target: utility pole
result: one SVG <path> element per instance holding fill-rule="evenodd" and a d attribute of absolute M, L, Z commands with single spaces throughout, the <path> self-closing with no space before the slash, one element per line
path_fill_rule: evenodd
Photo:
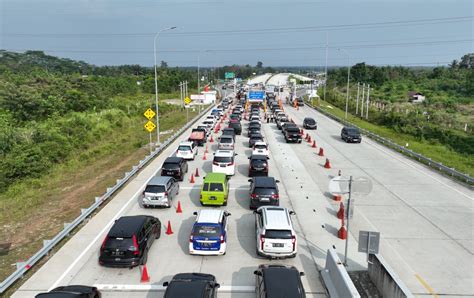
<path fill-rule="evenodd" d="M 327 79 L 327 75 L 328 57 L 328 32 L 326 32 L 326 47 L 325 64 L 325 81 L 324 85 L 323 98 L 325 102 L 326 100 L 326 91 Z"/>
<path fill-rule="evenodd" d="M 368 84 L 367 93 L 366 108 L 366 119 L 368 119 L 369 106 L 370 90 L 370 84 Z"/>
<path fill-rule="evenodd" d="M 361 117 L 363 117 L 364 113 L 364 104 L 365 88 L 365 83 L 363 83 L 362 90 L 361 105 Z"/>
<path fill-rule="evenodd" d="M 357 86 L 357 92 L 356 107 L 356 115 L 358 115 L 358 110 L 359 98 L 360 84 L 358 81 Z"/>
<path fill-rule="evenodd" d="M 347 235 L 345 245 L 345 256 L 344 265 L 347 266 L 348 266 L 347 260 L 348 250 L 348 246 L 350 227 L 350 219 L 351 197 L 352 177 L 351 175 L 349 179 L 348 194 L 347 213 Z"/>

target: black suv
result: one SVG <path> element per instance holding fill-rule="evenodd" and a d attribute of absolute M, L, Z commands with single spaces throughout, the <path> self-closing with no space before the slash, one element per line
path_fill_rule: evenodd
<path fill-rule="evenodd" d="M 228 128 L 233 128 L 235 132 L 236 135 L 241 135 L 242 129 L 241 123 L 237 121 L 233 122 L 231 121 L 228 126 Z"/>
<path fill-rule="evenodd" d="M 164 298 L 213 298 L 217 297 L 217 290 L 220 286 L 216 281 L 216 277 L 210 274 L 200 273 L 180 273 L 176 274 L 170 282 L 164 282 L 163 285 L 166 289 L 164 296 Z"/>
<path fill-rule="evenodd" d="M 341 132 L 341 138 L 346 142 L 350 142 L 361 143 L 361 135 L 359 130 L 357 129 L 359 128 L 351 127 L 344 127 Z"/>
<path fill-rule="evenodd" d="M 298 128 L 298 127 L 295 123 L 289 122 L 285 122 L 287 123 L 283 123 L 282 126 L 282 133 L 285 134 L 286 129 L 291 128 L 289 127 L 294 127 Z"/>
<path fill-rule="evenodd" d="M 268 174 L 268 161 L 269 157 L 265 155 L 253 155 L 248 159 L 250 160 L 249 165 L 249 177 L 252 177 L 257 174 L 260 175 L 267 176 Z"/>
<path fill-rule="evenodd" d="M 296 267 L 292 266 L 278 265 L 260 265 L 254 273 L 256 277 L 256 287 L 257 297 L 264 297 L 268 298 L 277 297 L 283 297 L 302 298 L 306 297 L 304 288 L 301 281 L 301 276 L 305 276 L 303 272 L 299 272 Z"/>
<path fill-rule="evenodd" d="M 61 286 L 54 289 L 47 293 L 41 293 L 34 296 L 37 298 L 100 298 L 101 294 L 96 287 L 85 286 L 81 285 L 71 285 L 67 286 Z"/>
<path fill-rule="evenodd" d="M 222 134 L 221 136 L 227 135 L 231 136 L 234 140 L 235 143 L 235 138 L 236 134 L 234 129 L 232 128 L 225 128 L 222 130 Z"/>
<path fill-rule="evenodd" d="M 285 127 L 284 136 L 287 143 L 292 142 L 296 142 L 301 143 L 302 141 L 300 130 L 298 127 L 291 126 L 286 128 Z"/>
<path fill-rule="evenodd" d="M 180 157 L 168 157 L 162 165 L 161 176 L 170 176 L 180 180 L 181 181 L 183 181 L 185 173 L 189 172 L 188 171 L 188 165 L 186 160 Z"/>
<path fill-rule="evenodd" d="M 250 209 L 256 209 L 262 206 L 270 205 L 275 206 L 279 206 L 279 190 L 277 184 L 280 180 L 275 180 L 274 177 L 255 177 L 248 180 L 250 183 Z"/>
<path fill-rule="evenodd" d="M 149 250 L 154 240 L 159 238 L 161 234 L 161 223 L 158 218 L 152 216 L 140 215 L 134 216 L 125 216 L 117 219 L 108 233 L 103 242 L 100 249 L 99 264 L 104 266 L 113 267 L 131 267 L 146 264 Z"/>
<path fill-rule="evenodd" d="M 253 133 L 249 135 L 249 147 L 252 148 L 254 146 L 255 142 L 260 141 L 264 141 L 263 136 L 259 133 Z"/>
<path fill-rule="evenodd" d="M 305 117 L 303 121 L 303 128 L 308 129 L 317 129 L 317 124 L 315 120 L 314 119 L 310 117 Z"/>

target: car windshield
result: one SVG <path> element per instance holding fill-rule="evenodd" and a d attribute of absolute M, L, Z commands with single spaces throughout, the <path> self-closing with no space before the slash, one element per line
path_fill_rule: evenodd
<path fill-rule="evenodd" d="M 165 187 L 162 185 L 147 185 L 145 189 L 145 192 L 148 193 L 161 193 L 165 192 Z"/>
<path fill-rule="evenodd" d="M 255 149 L 267 149 L 266 145 L 261 144 L 257 144 L 256 146 L 255 144 Z"/>
<path fill-rule="evenodd" d="M 232 161 L 232 157 L 215 156 L 214 158 L 214 162 L 223 163 L 231 163 Z"/>
<path fill-rule="evenodd" d="M 307 119 L 304 121 L 308 124 L 315 124 L 315 120 L 311 119 Z"/>
<path fill-rule="evenodd" d="M 179 168 L 179 164 L 175 163 L 164 163 L 162 167 L 162 168 L 167 169 L 175 169 Z"/>
<path fill-rule="evenodd" d="M 220 141 L 220 143 L 224 143 L 228 144 L 233 142 L 233 139 L 231 138 L 221 138 Z"/>
<path fill-rule="evenodd" d="M 266 188 L 256 187 L 253 192 L 254 194 L 261 195 L 271 195 L 276 194 L 278 193 L 276 189 L 274 188 Z"/>
<path fill-rule="evenodd" d="M 178 151 L 191 151 L 191 147 L 188 145 L 181 145 L 178 147 Z"/>
<path fill-rule="evenodd" d="M 292 237 L 291 231 L 289 230 L 266 230 L 265 234 L 265 238 L 280 239 L 291 239 Z"/>
<path fill-rule="evenodd" d="M 196 237 L 196 236 L 203 237 L 217 237 L 221 235 L 221 228 L 218 226 L 211 226 L 195 225 L 193 228 L 192 235 Z"/>
<path fill-rule="evenodd" d="M 290 127 L 286 129 L 288 130 L 287 131 L 290 133 L 298 133 L 301 131 L 296 127 Z"/>
<path fill-rule="evenodd" d="M 105 249 L 128 249 L 128 248 L 133 246 L 133 243 L 132 238 L 123 238 L 115 237 L 117 238 L 112 237 L 108 237 L 106 242 L 104 246 Z"/>
<path fill-rule="evenodd" d="M 223 184 L 221 183 L 205 183 L 208 184 L 208 190 L 211 191 L 223 191 Z"/>
<path fill-rule="evenodd" d="M 263 161 L 267 161 L 267 156 L 263 155 L 253 155 L 251 158 L 252 161 L 259 160 Z"/>

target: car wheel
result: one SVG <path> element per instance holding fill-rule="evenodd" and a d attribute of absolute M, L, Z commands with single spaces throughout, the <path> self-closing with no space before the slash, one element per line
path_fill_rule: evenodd
<path fill-rule="evenodd" d="M 146 250 L 145 251 L 140 261 L 140 265 L 145 265 L 147 262 L 148 253 L 148 249 Z"/>
<path fill-rule="evenodd" d="M 227 199 L 226 199 L 223 204 L 223 206 L 227 206 Z"/>
<path fill-rule="evenodd" d="M 158 225 L 157 229 L 158 229 L 157 233 L 155 237 L 155 239 L 159 239 L 161 236 L 161 225 Z"/>

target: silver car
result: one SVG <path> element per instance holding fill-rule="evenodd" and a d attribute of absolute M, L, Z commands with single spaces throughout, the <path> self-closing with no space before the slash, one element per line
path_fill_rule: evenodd
<path fill-rule="evenodd" d="M 143 207 L 165 207 L 170 208 L 172 204 L 172 200 L 178 195 L 179 191 L 179 185 L 176 179 L 172 177 L 166 176 L 154 176 L 148 183 L 145 189 L 142 194 L 141 201 Z"/>
<path fill-rule="evenodd" d="M 222 135 L 219 140 L 218 149 L 219 150 L 233 150 L 234 148 L 234 139 L 232 136 L 228 135 Z"/>

